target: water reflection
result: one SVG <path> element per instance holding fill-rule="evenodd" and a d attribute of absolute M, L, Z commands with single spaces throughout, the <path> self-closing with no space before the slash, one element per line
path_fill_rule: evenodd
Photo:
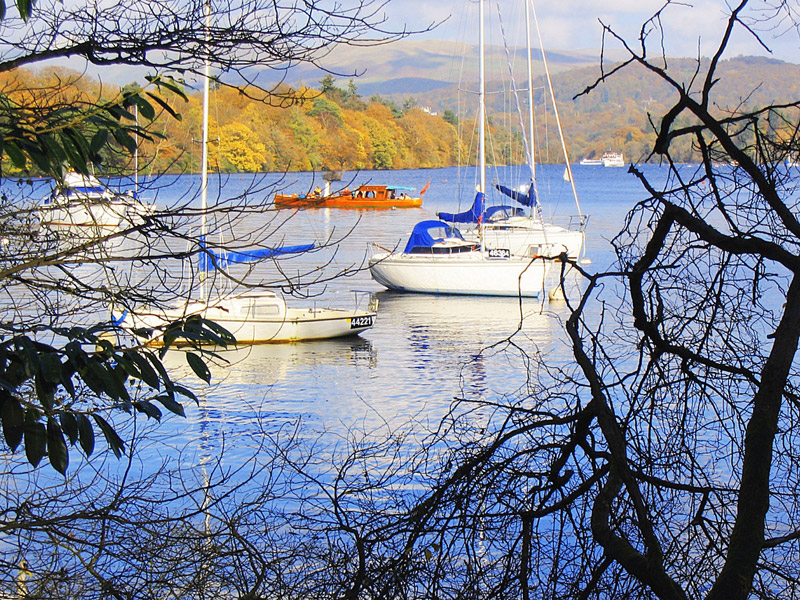
<path fill-rule="evenodd" d="M 339 297 L 350 301 L 352 289 L 375 291 L 382 302 L 375 326 L 358 338 L 297 344 L 256 346 L 226 353 L 227 363 L 213 365 L 211 387 L 192 377 L 185 381 L 200 397 L 200 410 L 188 407 L 190 427 L 184 419 L 172 431 L 184 441 L 201 439 L 202 435 L 231 440 L 228 449 L 250 444 L 298 423 L 312 431 L 341 432 L 356 429 L 370 431 L 385 425 L 410 422 L 436 424 L 458 402 L 477 399 L 498 400 L 524 397 L 529 388 L 529 376 L 544 356 L 551 366 L 573 361 L 562 327 L 566 312 L 565 305 L 534 299 L 492 298 L 400 294 L 382 290 L 362 267 L 369 241 L 392 247 L 404 240 L 416 221 L 434 217 L 437 210 L 458 211 L 460 197 L 454 193 L 455 170 L 397 172 L 405 184 L 420 187 L 433 178 L 423 209 L 411 211 L 300 211 L 289 218 L 285 210 L 272 213 L 288 220 L 275 234 L 288 243 L 320 242 L 330 238 L 342 240 L 335 248 L 297 257 L 281 265 L 280 273 L 268 262 L 255 268 L 248 282 L 274 282 L 285 276 L 295 282 L 325 263 L 327 271 L 348 270 L 349 275 L 301 290 L 304 304 Z M 596 270 L 608 265 L 612 256 L 607 240 L 613 236 L 636 196 L 624 183 L 623 174 L 609 169 L 577 182 L 586 189 L 581 202 L 592 216 L 586 246 Z M 181 355 L 166 359 L 188 377 L 190 372 Z M 560 185 L 562 171 L 543 169 L 543 176 L 551 175 L 554 183 Z M 311 181 L 312 174 L 296 176 L 301 187 Z M 163 197 L 158 203 L 168 204 L 173 201 Z"/>
<path fill-rule="evenodd" d="M 189 408 L 189 426 L 174 433 L 188 440 L 229 439 L 228 448 L 243 456 L 262 442 L 264 436 L 275 436 L 300 426 L 307 437 L 329 434 L 340 436 L 354 430 L 374 432 L 382 428 L 434 427 L 459 401 L 521 396 L 527 388 L 531 362 L 538 360 L 540 353 L 562 352 L 562 316 L 557 309 L 530 299 L 452 297 L 379 292 L 379 316 L 374 328 L 361 336 L 347 339 L 289 344 L 257 345 L 219 352 L 222 359 L 211 362 L 212 385 L 206 386 L 193 377 L 181 352 L 169 352 L 166 358 L 167 367 L 183 376 L 200 398 L 200 409 Z"/>

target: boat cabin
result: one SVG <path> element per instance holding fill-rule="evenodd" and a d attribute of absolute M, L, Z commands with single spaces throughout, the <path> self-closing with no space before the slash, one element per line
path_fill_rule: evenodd
<path fill-rule="evenodd" d="M 416 224 L 403 251 L 408 254 L 450 254 L 475 251 L 478 245 L 465 241 L 459 230 L 451 225 L 442 221 L 428 220 Z"/>
<path fill-rule="evenodd" d="M 414 188 L 399 186 L 375 185 L 362 185 L 352 192 L 353 198 L 367 198 L 377 200 L 394 200 L 400 198 L 406 198 L 410 197 L 410 193 Z M 341 195 L 347 195 L 345 190 Z"/>

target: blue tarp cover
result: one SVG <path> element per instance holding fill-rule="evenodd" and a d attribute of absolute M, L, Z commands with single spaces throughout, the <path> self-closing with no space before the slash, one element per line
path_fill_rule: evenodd
<path fill-rule="evenodd" d="M 458 229 L 442 221 L 432 220 L 426 220 L 416 224 L 410 236 L 403 253 L 410 253 L 415 247 L 422 248 L 430 248 L 437 242 L 449 237 L 455 237 L 463 239 L 461 234 Z"/>
<path fill-rule="evenodd" d="M 291 246 L 286 246 L 278 248 L 260 248 L 244 251 L 227 251 L 219 252 L 209 249 L 199 255 L 199 269 L 206 271 L 210 271 L 227 268 L 230 264 L 235 264 L 252 262 L 266 258 L 270 258 L 281 255 L 306 252 L 314 248 L 314 243 L 310 244 Z"/>
<path fill-rule="evenodd" d="M 472 207 L 467 211 L 460 213 L 452 213 L 440 212 L 436 214 L 441 220 L 453 223 L 478 223 L 481 219 L 486 222 L 496 219 L 508 218 L 525 214 L 523 210 L 512 206 L 504 205 L 485 208 L 485 197 L 483 193 L 478 193 Z"/>
<path fill-rule="evenodd" d="M 454 223 L 477 223 L 483 215 L 485 208 L 485 194 L 478 192 L 471 208 L 465 212 L 459 213 L 452 213 L 440 212 L 436 214 L 441 220 Z"/>
<path fill-rule="evenodd" d="M 533 184 L 531 183 L 526 191 L 519 190 L 515 190 L 496 183 L 494 187 L 502 193 L 525 206 L 533 206 L 538 204 Z"/>

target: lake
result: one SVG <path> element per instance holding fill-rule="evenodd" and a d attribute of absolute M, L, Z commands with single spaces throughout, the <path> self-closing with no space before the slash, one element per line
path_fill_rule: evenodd
<path fill-rule="evenodd" d="M 457 400 L 500 399 L 525 395 L 529 371 L 544 357 L 552 364 L 573 362 L 563 329 L 565 304 L 544 299 L 529 299 L 435 296 L 388 292 L 373 281 L 363 267 L 371 241 L 388 248 L 403 245 L 415 222 L 435 217 L 437 211 L 465 209 L 475 194 L 470 179 L 475 169 L 448 169 L 354 173 L 340 185 L 370 182 L 411 186 L 418 190 L 431 181 L 421 209 L 387 210 L 351 210 L 319 209 L 298 211 L 281 230 L 280 239 L 289 245 L 345 236 L 334 248 L 286 262 L 286 274 L 307 272 L 310 260 L 326 266 L 328 274 L 340 269 L 357 269 L 351 275 L 304 290 L 313 297 L 287 301 L 299 306 L 317 303 L 349 306 L 353 289 L 376 293 L 381 305 L 375 326 L 360 336 L 348 339 L 280 345 L 264 345 L 223 353 L 229 364 L 214 365 L 212 385 L 207 387 L 196 379 L 186 380 L 201 398 L 201 408 L 188 407 L 188 420 L 177 423 L 178 438 L 189 447 L 199 439 L 206 454 L 217 440 L 226 439 L 226 458 L 245 457 L 260 441 L 263 431 L 276 432 L 301 424 L 302 435 L 318 440 L 324 431 L 333 440 L 344 439 L 348 432 L 359 431 L 371 434 L 392 429 L 435 428 Z M 587 270 L 609 267 L 614 257 L 609 241 L 618 231 L 627 212 L 645 194 L 628 170 L 575 165 L 574 174 L 583 213 L 589 215 L 586 245 Z M 577 213 L 562 167 L 539 167 L 539 191 L 546 219 L 560 222 Z M 196 175 L 159 180 L 158 204 L 166 204 L 192 197 L 200 185 Z M 219 182 L 212 178 L 209 193 L 212 204 L 255 184 L 253 176 L 221 176 L 223 194 L 218 193 Z M 323 182 L 306 173 L 284 175 L 282 186 L 293 192 L 304 192 Z M 188 374 L 182 355 L 176 352 L 166 360 L 177 372 Z M 275 174 L 257 178 L 258 189 L 280 179 Z M 273 281 L 276 273 L 255 272 L 251 275 Z M 659 177 L 659 167 L 644 167 Z"/>
<path fill-rule="evenodd" d="M 426 170 L 352 172 L 335 185 L 352 187 L 364 183 L 404 185 L 420 190 L 429 183 L 422 208 L 395 210 L 317 209 L 273 212 L 266 216 L 245 218 L 233 229 L 221 227 L 229 241 L 243 233 L 255 218 L 272 218 L 275 245 L 315 243 L 324 247 L 282 262 L 282 273 L 265 263 L 248 275 L 248 281 L 299 284 L 298 298 L 287 296 L 288 304 L 352 306 L 355 291 L 375 293 L 381 302 L 376 326 L 356 338 L 329 341 L 256 346 L 223 353 L 224 362 L 212 366 L 213 381 L 209 387 L 190 375 L 182 352 L 171 353 L 165 361 L 200 397 L 200 407 L 189 406 L 186 420 L 172 418 L 159 431 L 169 439 L 168 447 L 182 450 L 182 462 L 196 453 L 215 453 L 216 440 L 226 439 L 226 459 L 235 462 L 250 455 L 266 433 L 297 427 L 308 439 L 341 439 L 350 432 L 431 429 L 461 401 L 517 398 L 526 394 L 529 371 L 545 359 L 552 365 L 573 363 L 562 326 L 566 313 L 564 302 L 535 299 L 433 296 L 389 292 L 371 280 L 365 267 L 371 242 L 387 248 L 402 247 L 415 223 L 436 217 L 437 211 L 461 211 L 472 204 L 476 180 L 475 167 Z M 624 169 L 574 165 L 574 176 L 583 215 L 589 215 L 585 248 L 587 270 L 603 270 L 615 260 L 609 240 L 617 234 L 627 211 L 646 195 L 637 180 Z M 212 176 L 209 183 L 209 205 L 224 205 L 248 191 L 250 203 L 269 201 L 277 189 L 297 194 L 325 184 L 317 173 Z M 562 225 L 578 212 L 561 166 L 538 167 L 538 190 L 545 219 Z M 163 207 L 198 203 L 200 179 L 196 174 L 141 180 L 140 196 Z M 487 181 L 520 181 L 515 167 L 490 168 Z M 31 198 L 46 195 L 49 182 L 36 179 Z M 665 171 L 656 166 L 642 167 L 652 178 L 661 179 Z M 130 180 L 111 180 L 111 187 L 130 188 Z M 325 281 L 308 286 L 309 273 Z M 159 456 L 170 456 L 168 448 L 159 448 Z"/>
<path fill-rule="evenodd" d="M 234 228 L 238 238 L 251 226 L 275 225 L 275 245 L 338 242 L 282 262 L 282 274 L 267 262 L 250 274 L 255 281 L 307 283 L 306 272 L 328 281 L 302 288 L 288 303 L 349 305 L 356 290 L 375 294 L 381 302 L 375 326 L 357 338 L 249 347 L 223 352 L 213 366 L 211 386 L 191 375 L 181 351 L 168 352 L 165 361 L 172 374 L 199 395 L 198 406 L 185 401 L 187 417 L 167 416 L 161 424 L 117 411 L 114 420 L 126 442 L 136 445 L 128 460 L 113 458 L 100 438 L 92 461 L 85 461 L 73 450 L 67 479 L 45 466 L 29 469 L 23 451 L 7 457 L 6 510 L 15 510 L 22 498 L 48 516 L 65 514 L 64 527 L 80 529 L 88 543 L 64 550 L 44 531 L 31 528 L 8 540 L 2 557 L 12 566 L 23 553 L 34 564 L 49 564 L 51 553 L 59 554 L 55 563 L 81 575 L 90 554 L 99 535 L 112 534 L 104 568 L 139 574 L 147 571 L 152 556 L 137 545 L 144 531 L 154 534 L 145 544 L 158 554 L 164 533 L 176 526 L 172 549 L 191 549 L 182 535 L 189 523 L 205 533 L 212 512 L 217 526 L 226 514 L 251 516 L 256 540 L 274 523 L 263 521 L 262 509 L 291 529 L 299 524 L 296 510 L 323 522 L 335 518 L 327 501 L 335 480 L 347 510 L 359 515 L 359 494 L 349 494 L 371 478 L 381 479 L 372 499 L 380 507 L 397 493 L 415 495 L 427 486 L 430 471 L 459 444 L 447 448 L 456 433 L 460 442 L 474 439 L 490 420 L 508 415 L 501 407 L 527 399 L 543 365 L 570 368 L 573 362 L 563 325 L 567 312 L 564 302 L 535 299 L 415 295 L 388 292 L 373 282 L 364 267 L 371 242 L 387 247 L 402 245 L 416 222 L 470 206 L 474 196 L 474 169 L 450 169 L 356 173 L 343 186 L 370 182 L 429 188 L 422 209 L 357 211 L 331 209 L 275 212 L 249 217 Z M 576 166 L 574 172 L 583 213 L 588 215 L 585 269 L 604 270 L 615 259 L 609 242 L 622 226 L 625 214 L 646 194 L 626 169 Z M 251 189 L 253 203 L 271 199 L 276 183 L 291 192 L 304 192 L 322 182 L 311 174 L 212 177 L 209 196 L 212 207 Z M 577 212 L 561 167 L 539 167 L 539 193 L 546 219 L 561 223 Z M 142 197 L 163 207 L 189 203 L 196 206 L 199 176 L 164 177 L 141 188 Z M 83 507 L 101 506 L 111 502 L 114 523 L 83 516 Z M 85 265 L 71 273 L 83 281 L 102 274 Z M 49 184 L 37 180 L 29 197 L 43 197 Z M 282 562 L 304 561 L 281 544 Z M 644 167 L 654 178 L 664 178 L 658 167 Z M 143 514 L 148 524 L 165 523 L 153 530 L 136 519 Z M 508 182 L 503 169 L 488 179 Z M 420 469 L 404 469 L 417 458 L 423 461 Z M 577 292 L 575 278 L 570 280 L 570 297 Z M 333 524 L 332 536 L 348 537 Z M 207 511 L 209 496 L 220 501 Z M 343 269 L 349 276 L 330 279 Z"/>

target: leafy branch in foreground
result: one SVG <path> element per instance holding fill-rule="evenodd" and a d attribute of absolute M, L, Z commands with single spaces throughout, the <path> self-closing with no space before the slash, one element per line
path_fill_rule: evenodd
<path fill-rule="evenodd" d="M 46 455 L 53 468 L 65 475 L 69 461 L 69 446 L 78 446 L 87 458 L 94 452 L 97 427 L 115 456 L 120 457 L 125 450 L 125 444 L 104 414 L 115 411 L 144 413 L 150 419 L 161 420 L 163 409 L 184 417 L 183 398 L 198 402 L 193 392 L 172 380 L 162 361 L 165 353 L 171 346 L 186 345 L 207 356 L 216 356 L 215 352 L 200 347 L 205 344 L 225 347 L 236 342 L 224 328 L 195 316 L 169 325 L 164 335 L 164 347 L 158 350 L 140 346 L 125 348 L 108 339 L 115 334 L 113 325 L 56 329 L 53 333 L 66 342 L 59 346 L 44 343 L 26 335 L 15 335 L 0 342 L 0 418 L 4 440 L 13 453 L 23 444 L 28 462 L 35 467 Z M 210 382 L 210 371 L 199 354 L 187 351 L 186 359 L 195 374 L 206 382 Z"/>

